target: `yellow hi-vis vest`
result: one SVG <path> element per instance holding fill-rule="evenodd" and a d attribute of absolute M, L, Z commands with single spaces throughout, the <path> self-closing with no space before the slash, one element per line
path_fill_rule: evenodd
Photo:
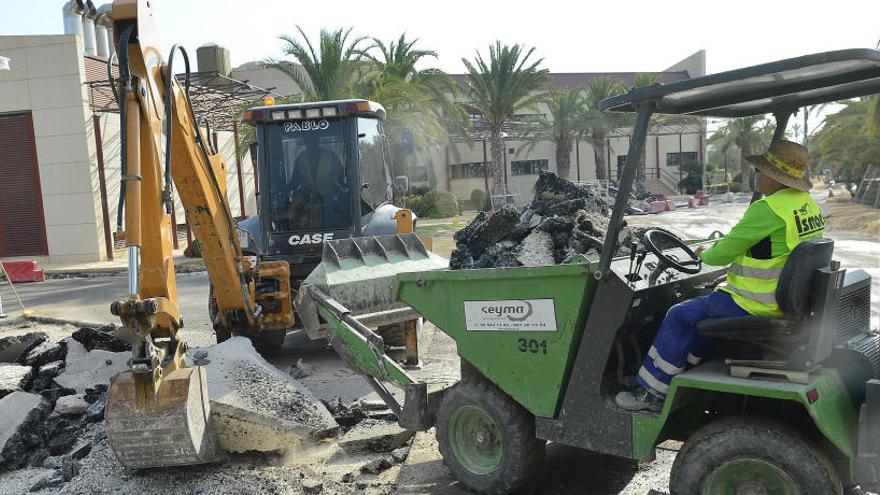
<path fill-rule="evenodd" d="M 727 272 L 727 284 L 718 288 L 731 294 L 733 299 L 739 306 L 752 315 L 772 317 L 782 317 L 783 313 L 777 303 L 775 294 L 779 277 L 791 251 L 802 241 L 823 236 L 825 220 L 817 204 L 807 192 L 785 188 L 763 199 L 774 213 L 785 222 L 785 242 L 788 249 L 784 255 L 766 259 L 758 259 L 748 256 L 748 252 L 741 254 L 730 265 Z"/>

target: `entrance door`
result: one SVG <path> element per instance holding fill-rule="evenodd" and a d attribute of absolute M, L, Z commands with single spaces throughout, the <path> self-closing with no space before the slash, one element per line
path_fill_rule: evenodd
<path fill-rule="evenodd" d="M 31 113 L 0 114 L 0 256 L 33 256 L 48 255 L 45 224 Z"/>

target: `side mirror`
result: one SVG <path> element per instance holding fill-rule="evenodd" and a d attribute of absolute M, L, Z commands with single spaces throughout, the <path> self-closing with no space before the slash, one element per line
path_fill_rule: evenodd
<path fill-rule="evenodd" d="M 362 190 L 366 190 L 369 189 L 369 183 L 363 183 L 362 186 Z"/>
<path fill-rule="evenodd" d="M 394 182 L 395 186 L 402 191 L 408 193 L 409 191 L 409 178 L 405 174 L 400 176 L 396 176 Z"/>

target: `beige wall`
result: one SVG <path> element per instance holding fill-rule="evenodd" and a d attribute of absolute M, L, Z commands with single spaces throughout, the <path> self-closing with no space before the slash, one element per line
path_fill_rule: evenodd
<path fill-rule="evenodd" d="M 0 112 L 32 111 L 34 131 L 42 192 L 50 263 L 89 261 L 99 259 L 101 252 L 98 227 L 100 210 L 96 206 L 92 189 L 97 179 L 97 171 L 92 162 L 93 150 L 88 146 L 89 120 L 86 89 L 83 83 L 83 68 L 81 39 L 72 35 L 49 35 L 45 36 L 0 36 L 0 54 L 11 59 L 11 71 L 0 71 Z"/>
<path fill-rule="evenodd" d="M 45 218 L 49 255 L 45 263 L 60 264 L 102 260 L 106 259 L 95 131 L 85 85 L 81 38 L 71 35 L 51 35 L 47 36 L 0 36 L 0 54 L 11 59 L 11 71 L 0 71 L 0 112 L 32 111 Z M 120 139 L 118 114 L 100 114 L 101 133 L 111 230 L 115 230 L 120 181 Z M 231 132 L 219 132 L 218 143 L 227 165 L 227 189 L 233 216 L 241 215 L 233 136 Z M 248 155 L 241 163 L 245 193 L 245 213 L 252 216 L 256 211 L 253 168 Z M 175 201 L 178 221 L 183 224 L 185 216 L 178 197 Z"/>

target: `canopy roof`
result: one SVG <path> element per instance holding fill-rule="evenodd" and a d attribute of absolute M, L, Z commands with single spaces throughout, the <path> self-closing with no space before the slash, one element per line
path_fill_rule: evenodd
<path fill-rule="evenodd" d="M 614 112 L 634 112 L 637 103 L 648 100 L 656 102 L 655 113 L 668 114 L 687 114 L 714 117 L 739 117 L 772 113 L 794 112 L 800 107 L 880 93 L 880 51 L 869 49 L 848 49 L 802 56 L 671 83 L 633 89 L 626 94 L 604 100 L 599 104 L 602 110 Z"/>

